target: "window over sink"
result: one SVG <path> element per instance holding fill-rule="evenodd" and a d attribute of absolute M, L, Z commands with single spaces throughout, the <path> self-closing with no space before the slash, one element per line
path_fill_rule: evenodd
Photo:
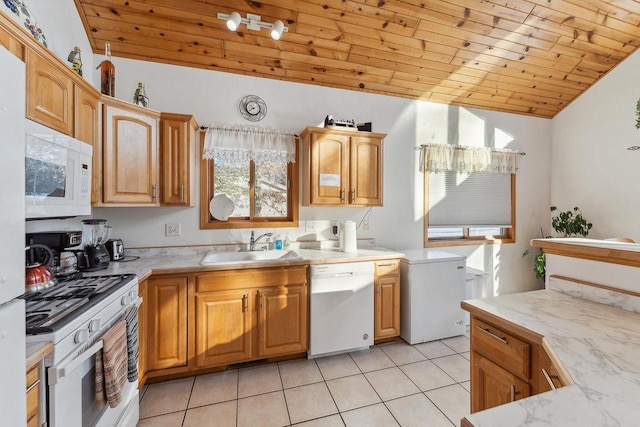
<path fill-rule="evenodd" d="M 203 152 L 201 163 L 201 229 L 255 228 L 290 227 L 297 226 L 298 218 L 298 164 L 292 160 L 298 158 L 298 140 L 293 141 L 293 152 L 288 155 L 265 155 L 264 150 L 257 156 L 241 150 L 240 145 L 236 149 L 228 150 L 213 148 L 210 142 L 206 141 L 207 135 L 203 132 L 201 136 L 201 145 Z M 209 210 L 209 203 L 216 196 L 225 194 L 236 205 L 232 214 L 224 221 L 214 218 Z"/>

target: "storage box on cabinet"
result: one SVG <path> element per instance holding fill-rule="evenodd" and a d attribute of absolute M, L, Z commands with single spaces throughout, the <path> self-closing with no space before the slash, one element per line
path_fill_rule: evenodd
<path fill-rule="evenodd" d="M 300 135 L 303 142 L 303 204 L 318 206 L 383 206 L 382 190 L 382 142 L 386 134 L 308 127 Z"/>

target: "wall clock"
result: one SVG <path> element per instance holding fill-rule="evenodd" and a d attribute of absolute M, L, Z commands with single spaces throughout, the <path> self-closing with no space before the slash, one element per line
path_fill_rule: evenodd
<path fill-rule="evenodd" d="M 266 104 L 263 99 L 255 95 L 247 95 L 242 98 L 239 103 L 239 110 L 242 116 L 246 119 L 250 121 L 257 121 L 261 120 L 265 117 L 267 112 L 267 108 Z"/>

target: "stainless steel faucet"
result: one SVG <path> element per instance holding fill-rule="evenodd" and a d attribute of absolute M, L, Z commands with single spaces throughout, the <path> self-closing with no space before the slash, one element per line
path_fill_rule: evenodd
<path fill-rule="evenodd" d="M 254 231 L 252 231 L 251 234 L 249 249 L 251 251 L 255 251 L 255 245 L 264 237 L 269 237 L 273 236 L 273 233 L 269 232 L 261 235 L 256 238 L 254 238 Z"/>

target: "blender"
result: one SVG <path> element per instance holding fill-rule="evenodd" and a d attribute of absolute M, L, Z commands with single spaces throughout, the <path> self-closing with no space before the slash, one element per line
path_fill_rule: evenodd
<path fill-rule="evenodd" d="M 83 233 L 84 251 L 85 262 L 78 262 L 82 269 L 86 271 L 93 271 L 105 269 L 109 266 L 110 257 L 105 245 L 110 236 L 111 226 L 106 225 L 107 220 L 101 219 L 87 219 L 82 221 Z"/>

